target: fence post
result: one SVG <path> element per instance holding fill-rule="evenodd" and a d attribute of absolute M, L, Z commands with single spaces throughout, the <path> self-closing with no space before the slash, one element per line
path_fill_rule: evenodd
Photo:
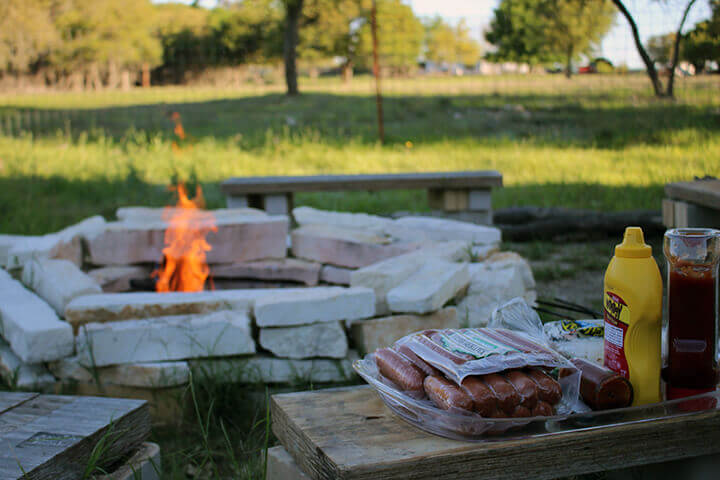
<path fill-rule="evenodd" d="M 373 0 L 371 10 L 371 26 L 373 45 L 373 70 L 376 86 L 376 101 L 377 111 L 378 131 L 380 143 L 384 145 L 385 137 L 383 115 L 383 103 L 380 77 L 381 73 L 379 63 L 378 45 L 377 24 L 377 14 L 376 1 Z"/>

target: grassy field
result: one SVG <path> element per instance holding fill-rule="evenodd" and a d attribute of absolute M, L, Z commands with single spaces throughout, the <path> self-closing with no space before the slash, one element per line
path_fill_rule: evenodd
<path fill-rule="evenodd" d="M 163 205 L 171 201 L 166 185 L 175 179 L 195 179 L 204 185 L 210 206 L 217 207 L 224 203 L 217 184 L 229 176 L 488 169 L 502 171 L 506 187 L 494 193 L 494 206 L 529 205 L 564 206 L 610 210 L 659 207 L 664 182 L 720 173 L 720 76 L 682 80 L 677 101 L 659 101 L 652 98 L 644 75 L 577 77 L 569 81 L 559 76 L 528 76 L 402 79 L 385 81 L 386 145 L 376 142 L 375 109 L 370 78 L 359 77 L 348 85 L 326 79 L 301 83 L 304 94 L 296 99 L 283 96 L 279 85 L 230 90 L 168 87 L 124 92 L 0 94 L 0 233 L 34 234 L 52 231 L 98 212 L 111 219 L 116 207 L 130 204 Z M 426 210 L 427 204 L 423 191 L 300 195 L 298 203 L 327 208 L 384 213 L 400 210 Z M 171 112 L 179 112 L 188 137 L 175 148 Z"/>

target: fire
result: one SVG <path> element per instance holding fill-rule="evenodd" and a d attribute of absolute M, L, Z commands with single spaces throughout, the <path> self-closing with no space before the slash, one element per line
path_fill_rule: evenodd
<path fill-rule="evenodd" d="M 209 274 L 209 268 L 206 261 L 206 253 L 212 249 L 206 238 L 207 234 L 211 231 L 217 231 L 214 215 L 203 209 L 205 204 L 201 188 L 197 187 L 195 197 L 190 200 L 184 185 L 181 184 L 174 188 L 178 195 L 178 201 L 176 207 L 167 207 L 163 213 L 163 218 L 168 224 L 164 237 L 165 247 L 163 251 L 163 265 L 152 274 L 157 278 L 156 291 L 161 292 L 177 291 L 182 292 L 202 291 Z"/>

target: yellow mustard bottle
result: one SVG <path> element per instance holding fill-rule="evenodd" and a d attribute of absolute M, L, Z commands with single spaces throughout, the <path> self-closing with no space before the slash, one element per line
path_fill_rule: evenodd
<path fill-rule="evenodd" d="M 661 373 L 662 281 L 660 271 L 652 255 L 652 248 L 645 243 L 642 229 L 638 227 L 626 227 L 623 242 L 615 247 L 615 254 L 609 264 L 605 275 L 603 300 L 605 332 L 604 343 L 604 362 L 605 366 L 628 379 L 633 387 L 633 405 L 641 405 L 661 401 L 660 377 Z"/>

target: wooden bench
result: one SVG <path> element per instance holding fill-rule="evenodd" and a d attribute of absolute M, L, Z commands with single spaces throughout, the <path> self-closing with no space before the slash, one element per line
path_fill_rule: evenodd
<path fill-rule="evenodd" d="M 715 478 L 720 464 L 720 410 L 711 410 L 649 420 L 641 418 L 632 423 L 617 424 L 616 413 L 608 412 L 605 425 L 596 427 L 578 425 L 576 430 L 537 437 L 505 439 L 475 443 L 450 440 L 426 433 L 397 418 L 382 402 L 376 392 L 367 386 L 273 395 L 271 402 L 272 428 L 283 446 L 270 450 L 268 457 L 268 480 L 349 479 L 402 480 L 495 480 L 554 479 L 595 472 L 642 466 L 641 473 L 651 465 L 659 472 L 675 472 L 675 477 L 642 474 L 623 476 L 628 470 L 620 470 L 620 477 L 610 476 L 602 478 L 681 478 L 685 480 Z M 694 462 L 690 466 L 681 462 Z"/>
<path fill-rule="evenodd" d="M 714 179 L 705 179 L 689 182 L 681 182 L 666 184 L 665 191 L 667 198 L 663 200 L 663 223 L 668 228 L 705 227 L 720 228 L 720 180 Z"/>
<path fill-rule="evenodd" d="M 294 193 L 304 192 L 355 191 L 375 191 L 395 189 L 426 189 L 431 209 L 458 219 L 488 224 L 492 223 L 491 188 L 502 186 L 502 175 L 496 171 L 468 171 L 464 172 L 444 172 L 388 174 L 351 175 L 247 177 L 231 178 L 221 184 L 221 190 L 226 195 L 228 208 L 250 207 L 263 209 L 272 214 L 288 214 L 292 210 Z"/>

